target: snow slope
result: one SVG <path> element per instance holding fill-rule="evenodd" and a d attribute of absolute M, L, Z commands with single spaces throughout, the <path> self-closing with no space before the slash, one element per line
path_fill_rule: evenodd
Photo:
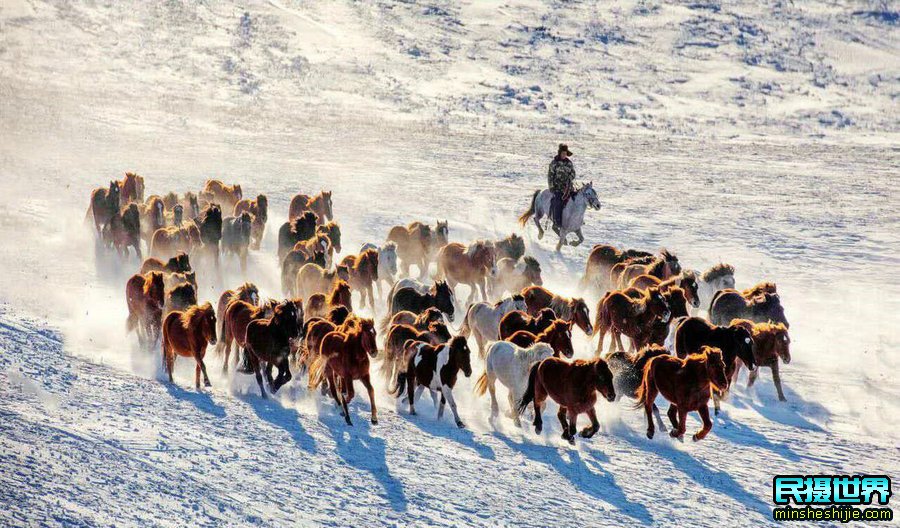
<path fill-rule="evenodd" d="M 897 473 L 900 388 L 896 380 L 900 295 L 893 273 L 900 261 L 896 92 L 898 75 L 896 16 L 869 3 L 504 3 L 468 2 L 462 4 L 255 2 L 238 8 L 222 4 L 12 2 L 0 6 L 0 398 L 0 525 L 367 524 L 516 525 L 763 524 L 769 517 L 772 476 L 777 473 Z M 604 208 L 589 215 L 585 245 L 555 255 L 549 242 L 526 237 L 552 289 L 571 294 L 590 246 L 600 242 L 651 249 L 666 245 L 688 266 L 703 269 L 723 259 L 735 265 L 741 287 L 763 279 L 777 281 L 790 320 L 794 361 L 782 369 L 788 403 L 778 404 L 767 371 L 752 392 L 738 387 L 708 439 L 698 444 L 644 438 L 644 417 L 626 404 L 600 404 L 602 434 L 569 448 L 554 423 L 540 438 L 503 420 L 488 423 L 488 401 L 472 396 L 470 379 L 457 389 L 466 431 L 435 419 L 429 402 L 412 419 L 377 385 L 381 424 L 370 426 L 365 396 L 351 405 L 355 426 L 347 429 L 330 403 L 293 384 L 275 401 L 261 401 L 250 377 L 225 378 L 211 359 L 212 391 L 200 394 L 191 389 L 191 365 L 179 360 L 175 387 L 162 382 L 158 357 L 144 355 L 124 332 L 123 284 L 138 262 L 122 265 L 95 247 L 81 224 L 89 190 L 130 169 L 146 176 L 149 192 L 197 190 L 208 176 L 241 182 L 247 195 L 266 192 L 274 209 L 263 251 L 253 254 L 250 277 L 269 295 L 278 295 L 274 235 L 293 193 L 332 188 L 347 250 L 382 239 L 391 225 L 418 219 L 449 219 L 453 240 L 506 236 L 544 178 L 548 156 L 562 139 L 573 147 L 578 173 L 598 186 Z M 224 285 L 200 276 L 202 299 L 242 280 L 229 262 Z M 595 345 L 578 335 L 577 354 L 588 357 Z"/>

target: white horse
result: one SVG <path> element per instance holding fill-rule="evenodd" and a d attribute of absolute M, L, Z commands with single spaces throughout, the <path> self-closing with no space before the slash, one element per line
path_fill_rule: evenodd
<path fill-rule="evenodd" d="M 397 259 L 396 244 L 392 242 L 388 242 L 379 248 L 376 244 L 366 243 L 361 247 L 360 253 L 372 248 L 378 252 L 378 265 L 377 269 L 378 275 L 377 285 L 379 298 L 383 293 L 381 282 L 385 282 L 389 288 L 394 282 L 397 271 Z"/>
<path fill-rule="evenodd" d="M 720 263 L 713 266 L 702 274 L 696 273 L 698 288 L 699 307 L 691 309 L 691 315 L 697 316 L 701 311 L 708 312 L 712 299 L 717 292 L 724 289 L 735 289 L 734 267 L 729 264 Z"/>
<path fill-rule="evenodd" d="M 499 322 L 508 313 L 515 310 L 526 311 L 526 305 L 524 299 L 521 295 L 515 295 L 503 299 L 492 305 L 486 302 L 479 302 L 471 305 L 466 313 L 458 334 L 466 338 L 471 334 L 475 337 L 479 350 L 480 357 L 485 358 L 485 350 L 484 346 L 486 342 L 499 340 Z"/>
<path fill-rule="evenodd" d="M 559 240 L 555 251 L 560 252 L 562 244 L 577 246 L 585 240 L 581 231 L 584 221 L 584 214 L 589 206 L 597 210 L 601 209 L 601 204 L 591 182 L 576 189 L 572 197 L 566 204 L 563 210 L 559 234 Z M 538 229 L 538 239 L 542 238 L 544 234 L 544 229 L 540 221 L 545 217 L 549 217 L 551 201 L 554 193 L 549 189 L 534 191 L 529 210 L 524 213 L 519 219 L 520 224 L 524 227 L 529 219 L 533 216 L 534 222 Z M 578 238 L 575 242 L 570 244 L 566 239 L 568 233 L 575 233 Z"/>
<path fill-rule="evenodd" d="M 498 379 L 509 391 L 508 396 L 510 408 L 510 415 L 517 426 L 521 426 L 517 409 L 518 403 L 522 398 L 527 388 L 530 369 L 536 363 L 553 355 L 553 348 L 548 343 L 536 343 L 526 349 L 521 348 L 512 343 L 504 341 L 496 341 L 489 345 L 485 360 L 486 366 L 484 374 L 476 381 L 475 390 L 478 395 L 483 395 L 486 391 L 490 391 L 491 401 L 491 417 L 495 418 L 499 413 L 499 408 L 495 392 L 495 383 Z"/>

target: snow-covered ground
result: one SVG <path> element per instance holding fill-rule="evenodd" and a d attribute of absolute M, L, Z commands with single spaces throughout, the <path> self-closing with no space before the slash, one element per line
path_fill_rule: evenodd
<path fill-rule="evenodd" d="M 0 414 L 0 525 L 383 524 L 500 525 L 739 525 L 768 523 L 774 473 L 898 473 L 900 305 L 900 224 L 897 96 L 900 76 L 896 6 L 883 2 L 506 3 L 256 2 L 238 6 L 173 2 L 83 3 L 6 0 L 0 8 Z M 371 427 L 364 395 L 351 406 L 355 426 L 347 428 L 330 402 L 307 394 L 299 381 L 264 402 L 249 376 L 223 377 L 211 358 L 212 391 L 194 392 L 189 362 L 179 360 L 175 387 L 162 382 L 158 355 L 146 356 L 125 332 L 124 280 L 138 267 L 97 251 L 82 221 L 90 190 L 131 169 L 147 177 L 148 193 L 197 190 L 208 176 L 243 184 L 245 195 L 268 194 L 272 207 L 267 238 L 248 275 L 269 295 L 278 295 L 274 235 L 293 193 L 332 189 L 347 252 L 384 237 L 391 224 L 448 218 L 453 241 L 509 235 L 533 190 L 545 184 L 546 165 L 559 141 L 569 142 L 579 174 L 598 188 L 604 209 L 588 214 L 585 245 L 557 254 L 527 229 L 528 250 L 541 261 L 548 287 L 572 295 L 590 245 L 604 243 L 649 249 L 667 246 L 689 267 L 703 269 L 722 260 L 736 265 L 739 287 L 768 279 L 777 282 L 791 325 L 793 363 L 782 368 L 788 403 L 778 403 L 767 371 L 751 392 L 739 385 L 707 440 L 696 443 L 644 437 L 645 418 L 626 403 L 600 404 L 601 434 L 570 448 L 554 424 L 539 437 L 504 420 L 488 423 L 489 400 L 473 396 L 469 379 L 457 388 L 466 431 L 435 419 L 428 402 L 411 418 L 377 385 L 382 420 Z M 201 297 L 214 300 L 221 286 L 201 274 Z M 576 334 L 577 355 L 587 358 L 596 345 Z M 224 281 L 230 288 L 241 280 L 232 261 Z"/>

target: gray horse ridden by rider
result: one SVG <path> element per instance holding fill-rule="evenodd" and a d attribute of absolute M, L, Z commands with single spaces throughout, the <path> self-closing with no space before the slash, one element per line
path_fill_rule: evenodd
<path fill-rule="evenodd" d="M 550 214 L 553 224 L 553 230 L 558 234 L 562 219 L 562 213 L 566 203 L 574 191 L 574 180 L 576 176 L 574 166 L 569 158 L 572 154 L 565 143 L 558 146 L 558 153 L 550 163 L 548 173 L 548 187 L 553 193 L 550 210 Z"/>

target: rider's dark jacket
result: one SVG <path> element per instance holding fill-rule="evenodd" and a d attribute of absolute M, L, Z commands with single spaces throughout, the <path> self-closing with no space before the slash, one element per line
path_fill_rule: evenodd
<path fill-rule="evenodd" d="M 563 194 L 572 188 L 575 177 L 575 171 L 574 166 L 570 159 L 561 159 L 558 155 L 550 162 L 548 173 L 548 187 L 555 193 Z"/>

